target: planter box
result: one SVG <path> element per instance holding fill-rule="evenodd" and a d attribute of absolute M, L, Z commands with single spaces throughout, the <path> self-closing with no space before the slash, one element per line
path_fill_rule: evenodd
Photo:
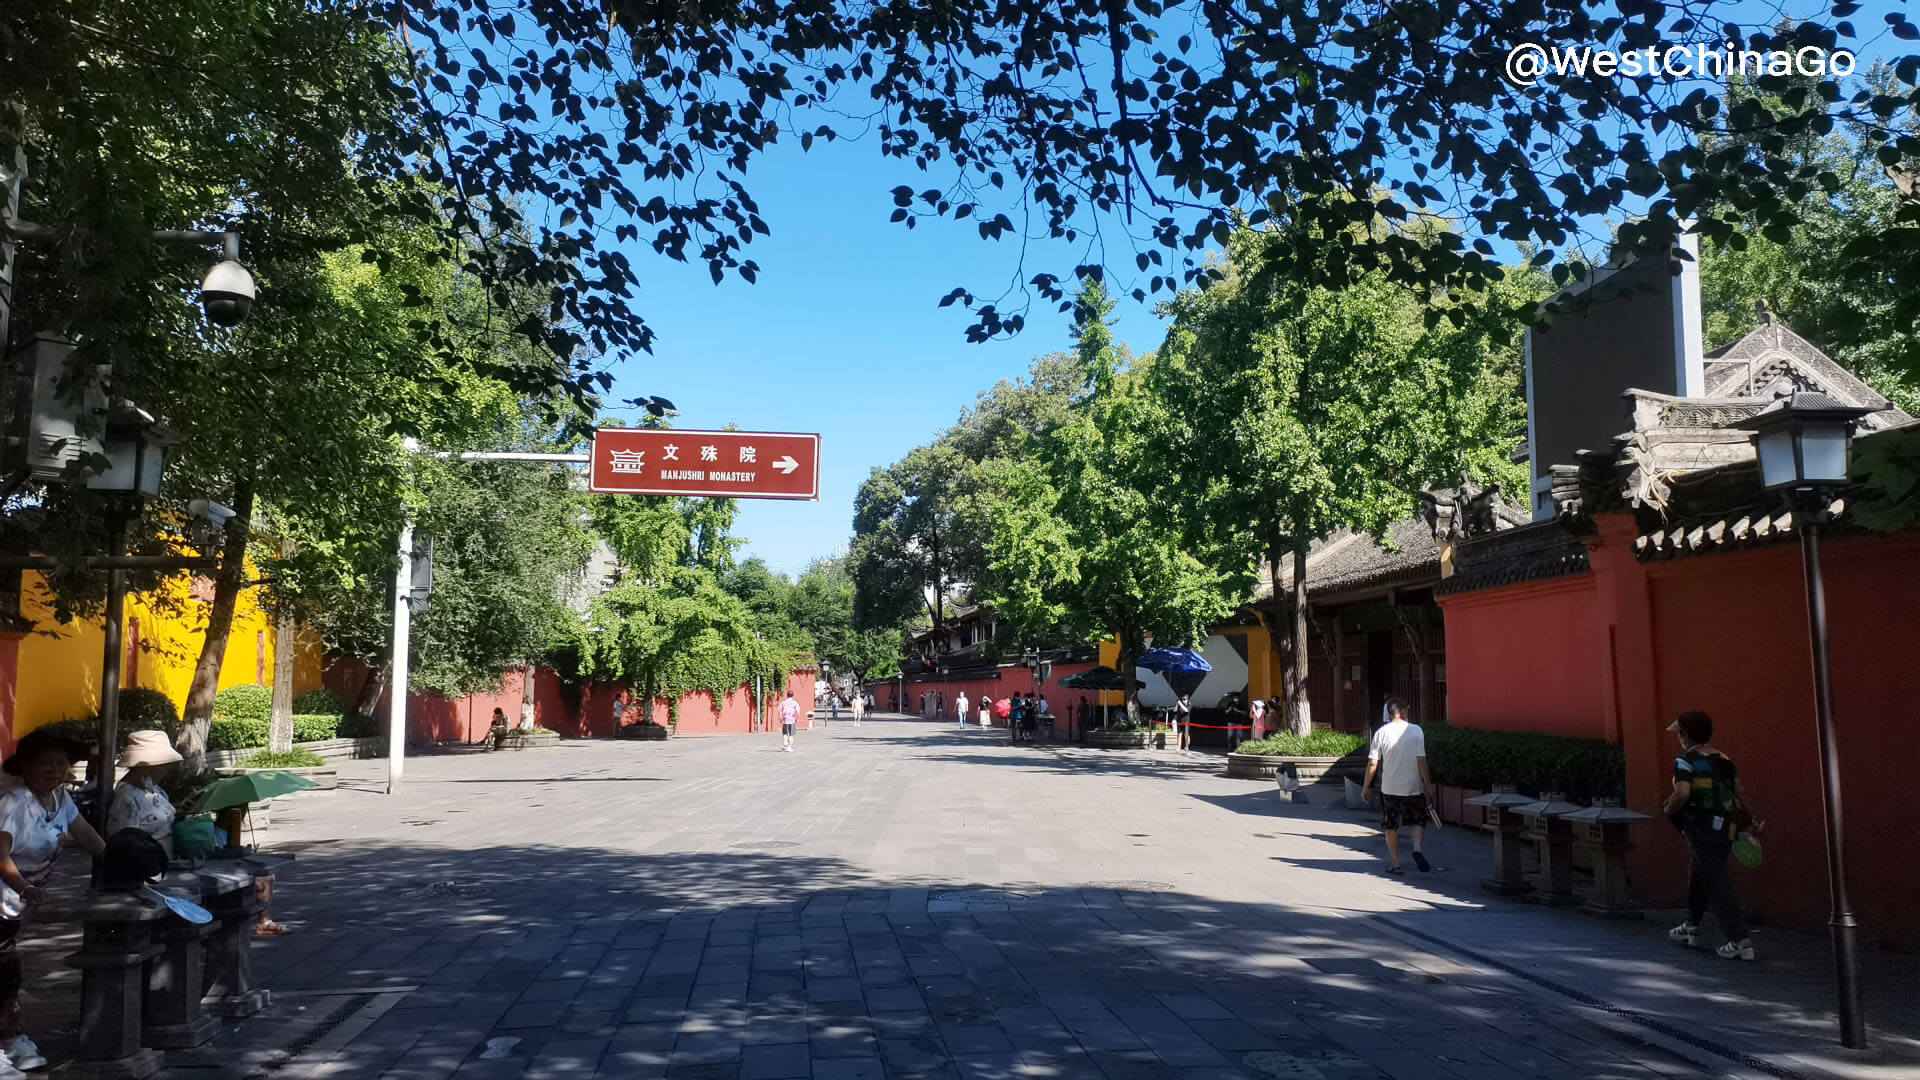
<path fill-rule="evenodd" d="M 305 743 L 294 743 L 295 747 L 309 749 L 326 761 L 384 757 L 386 753 L 386 740 L 383 736 L 357 739 L 336 739 Z M 265 747 L 254 747 L 237 750 L 223 750 L 209 751 L 206 756 L 208 766 L 217 770 L 234 767 L 240 761 L 260 751 Z"/>
<path fill-rule="evenodd" d="M 1358 781 L 1364 777 L 1365 754 L 1351 754 L 1343 756 L 1307 756 L 1265 755 L 1230 753 L 1228 757 L 1228 777 L 1257 780 L 1274 780 L 1283 764 L 1293 763 L 1303 785 L 1323 780 L 1336 781 L 1347 777 Z"/>
<path fill-rule="evenodd" d="M 337 769 L 330 766 L 278 769 L 236 768 L 224 768 L 217 770 L 220 776 L 235 776 L 266 771 L 275 771 L 284 772 L 313 781 L 317 790 L 332 790 L 338 787 Z"/>
<path fill-rule="evenodd" d="M 1137 730 L 1096 730 L 1086 732 L 1086 745 L 1097 748 L 1110 749 L 1143 749 L 1150 745 L 1154 736 L 1152 732 Z"/>
<path fill-rule="evenodd" d="M 559 738 L 558 733 L 546 732 L 511 732 L 508 738 L 501 743 L 500 750 L 512 749 L 517 750 L 521 749 L 550 747 L 558 744 Z"/>

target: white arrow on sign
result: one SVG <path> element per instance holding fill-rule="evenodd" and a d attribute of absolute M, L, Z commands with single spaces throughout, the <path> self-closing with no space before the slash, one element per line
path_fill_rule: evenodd
<path fill-rule="evenodd" d="M 783 457 L 773 462 L 771 466 L 787 476 L 800 467 L 799 463 L 789 455 L 784 455 Z"/>

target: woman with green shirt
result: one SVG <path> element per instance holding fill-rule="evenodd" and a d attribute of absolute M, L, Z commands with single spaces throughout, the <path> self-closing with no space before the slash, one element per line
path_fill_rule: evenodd
<path fill-rule="evenodd" d="M 1667 729 L 1678 733 L 1682 751 L 1675 761 L 1673 787 L 1663 807 L 1667 816 L 1681 831 L 1689 850 L 1688 919 L 1668 932 L 1670 939 L 1681 945 L 1699 946 L 1700 928 L 1707 910 L 1711 907 L 1727 940 L 1716 952 L 1725 959 L 1755 960 L 1755 953 L 1744 917 L 1730 880 L 1729 861 L 1742 810 L 1736 769 L 1731 759 L 1711 745 L 1713 722 L 1706 712 L 1692 711 L 1683 714 Z"/>

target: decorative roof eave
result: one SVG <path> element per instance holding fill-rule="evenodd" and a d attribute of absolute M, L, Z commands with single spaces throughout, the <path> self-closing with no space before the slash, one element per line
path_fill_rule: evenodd
<path fill-rule="evenodd" d="M 1454 558 L 1455 572 L 1435 587 L 1437 597 L 1588 573 L 1590 568 L 1585 538 L 1594 531 L 1590 520 L 1570 510 L 1555 518 L 1469 540 L 1456 548 Z"/>

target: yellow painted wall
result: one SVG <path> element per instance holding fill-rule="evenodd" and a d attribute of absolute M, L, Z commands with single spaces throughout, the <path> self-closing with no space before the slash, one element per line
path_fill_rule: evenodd
<path fill-rule="evenodd" d="M 20 642 L 13 731 L 15 739 L 40 725 L 66 719 L 88 719 L 98 711 L 104 642 L 102 619 L 78 620 L 65 624 L 57 623 L 41 575 L 29 571 L 22 582 L 21 612 L 36 628 Z M 127 625 L 122 634 L 129 650 L 122 662 L 123 684 L 164 692 L 177 707 L 183 707 L 205 632 L 209 604 L 190 597 L 191 581 L 184 575 L 169 578 L 156 593 L 128 595 Z M 220 688 L 271 681 L 274 662 L 273 625 L 257 603 L 257 591 L 249 588 L 241 593 L 221 673 Z M 316 637 L 303 630 L 295 659 L 295 694 L 321 686 L 321 647 Z M 138 656 L 134 655 L 132 628 L 138 622 Z"/>
<path fill-rule="evenodd" d="M 1264 626 L 1255 625 L 1251 627 L 1217 627 L 1211 632 L 1224 635 L 1244 634 L 1246 638 L 1249 691 L 1252 696 L 1264 698 L 1280 695 L 1281 677 L 1278 659 L 1273 652 L 1269 633 Z M 1110 638 L 1099 643 L 1098 663 L 1111 667 L 1117 666 L 1119 649 L 1117 641 Z M 1116 706 L 1123 705 L 1123 696 L 1118 692 L 1101 692 L 1101 703 Z"/>

